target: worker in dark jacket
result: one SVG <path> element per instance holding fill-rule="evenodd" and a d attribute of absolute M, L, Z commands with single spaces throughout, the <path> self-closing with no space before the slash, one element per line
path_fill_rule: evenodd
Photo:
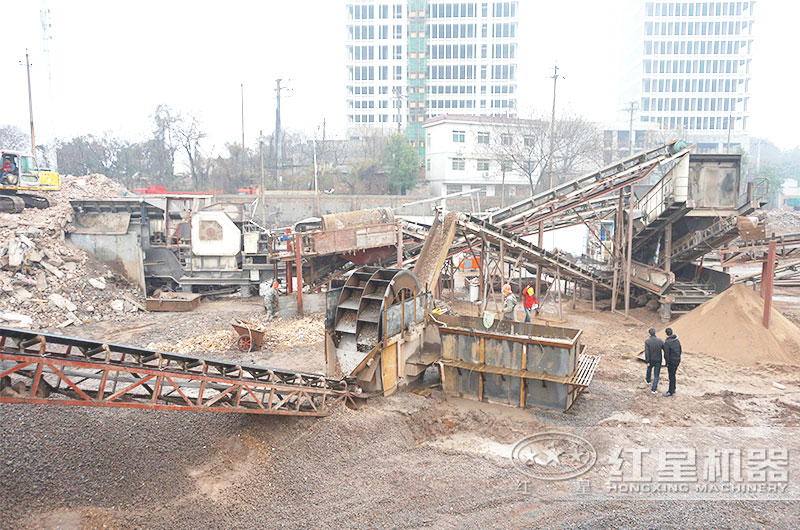
<path fill-rule="evenodd" d="M 669 397 L 675 394 L 676 388 L 676 372 L 681 360 L 682 348 L 677 336 L 670 327 L 665 330 L 667 337 L 663 346 L 664 354 L 664 358 L 667 366 L 669 378 L 669 391 L 662 396 Z"/>
<path fill-rule="evenodd" d="M 656 330 L 650 327 L 648 339 L 645 342 L 645 361 L 648 363 L 645 380 L 648 385 L 651 381 L 651 373 L 652 375 L 652 382 L 651 393 L 656 394 L 659 381 L 660 372 L 662 364 L 662 353 L 664 342 L 656 336 Z"/>

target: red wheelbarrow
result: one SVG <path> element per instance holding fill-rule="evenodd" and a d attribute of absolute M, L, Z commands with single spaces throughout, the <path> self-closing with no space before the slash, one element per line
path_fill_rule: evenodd
<path fill-rule="evenodd" d="M 248 352 L 261 347 L 265 332 L 263 326 L 238 319 L 235 319 L 231 324 L 238 336 L 236 344 L 239 349 L 244 352 Z"/>

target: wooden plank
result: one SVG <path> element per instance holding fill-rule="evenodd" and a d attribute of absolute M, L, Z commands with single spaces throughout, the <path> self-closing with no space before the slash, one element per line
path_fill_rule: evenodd
<path fill-rule="evenodd" d="M 396 390 L 397 386 L 398 365 L 397 352 L 397 343 L 389 345 L 382 351 L 382 372 L 381 372 L 384 394 L 384 396 L 389 396 Z"/>
<path fill-rule="evenodd" d="M 485 337 L 480 337 L 479 363 L 482 365 L 485 363 Z M 479 400 L 483 402 L 484 394 L 484 378 L 480 375 L 479 382 Z"/>

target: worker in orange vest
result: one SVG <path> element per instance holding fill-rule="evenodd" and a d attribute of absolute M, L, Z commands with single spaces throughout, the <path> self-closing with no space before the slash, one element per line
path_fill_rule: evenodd
<path fill-rule="evenodd" d="M 524 322 L 530 322 L 531 316 L 531 310 L 534 310 L 536 315 L 538 315 L 538 303 L 535 297 L 534 289 L 529 283 L 523 291 L 523 304 L 526 316 Z"/>

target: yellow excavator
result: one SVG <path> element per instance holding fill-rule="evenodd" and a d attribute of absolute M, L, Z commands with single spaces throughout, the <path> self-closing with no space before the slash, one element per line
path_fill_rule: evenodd
<path fill-rule="evenodd" d="M 9 150 L 0 150 L 0 212 L 20 213 L 26 207 L 43 209 L 51 206 L 46 197 L 27 193 L 27 191 L 41 191 L 56 190 L 60 188 L 60 177 L 58 173 L 49 169 L 38 167 L 33 156 Z"/>

